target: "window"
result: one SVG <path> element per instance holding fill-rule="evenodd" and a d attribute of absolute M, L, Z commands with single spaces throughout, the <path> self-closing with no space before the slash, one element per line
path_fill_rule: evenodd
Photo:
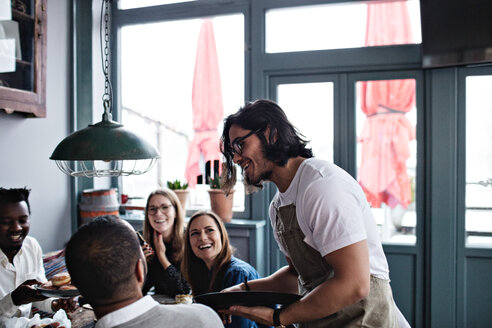
<path fill-rule="evenodd" d="M 356 176 L 363 189 L 370 204 L 380 233 L 381 239 L 385 244 L 415 245 L 417 220 L 416 203 L 417 150 L 416 129 L 417 119 L 416 96 L 416 79 L 363 80 L 355 75 L 355 126 L 357 143 L 349 148 L 355 147 L 357 165 Z M 340 88 L 347 88 L 349 83 L 344 83 L 342 78 L 333 75 L 324 79 L 319 76 L 285 76 L 272 78 L 272 85 L 277 88 L 273 90 L 279 105 L 283 108 L 290 120 L 305 136 L 316 157 L 334 162 L 334 145 L 337 141 L 335 135 L 335 107 L 338 111 L 339 137 L 345 133 L 344 115 L 336 105 L 334 90 L 336 83 L 340 83 Z M 317 81 L 311 83 L 310 78 Z"/>
<path fill-rule="evenodd" d="M 200 50 L 199 39 L 200 31 L 206 20 L 199 18 L 137 25 L 123 26 L 121 30 L 121 83 L 122 123 L 128 128 L 137 132 L 158 148 L 161 155 L 160 162 L 149 172 L 144 175 L 124 177 L 122 181 L 122 192 L 132 197 L 146 197 L 150 191 L 166 185 L 166 181 L 178 179 L 184 180 L 190 143 L 197 132 L 194 121 L 198 115 L 193 114 L 193 106 L 200 106 L 201 100 L 196 98 L 192 101 L 197 50 Z M 216 84 L 216 90 L 221 96 L 223 115 L 216 119 L 217 125 L 206 129 L 217 129 L 217 139 L 222 131 L 223 117 L 236 111 L 244 101 L 244 19 L 242 14 L 232 14 L 210 18 L 212 37 L 207 40 L 214 40 L 220 80 Z M 209 187 L 191 188 L 186 209 L 196 209 L 209 206 L 206 191 Z M 234 210 L 239 211 L 244 210 L 244 199 L 241 182 L 236 187 Z M 203 155 L 199 160 L 200 174 L 205 175 L 205 165 Z M 212 60 L 213 55 L 206 55 L 199 60 Z M 207 61 L 204 67 L 211 67 Z M 188 181 L 195 185 L 197 176 L 194 181 Z"/>
<path fill-rule="evenodd" d="M 390 1 L 368 5 L 367 2 L 356 2 L 295 7 L 267 10 L 266 15 L 266 53 L 330 49 L 353 48 L 367 46 L 366 31 L 368 12 L 369 7 L 385 6 L 393 4 L 405 6 L 409 10 L 403 14 L 401 10 L 396 10 L 403 16 L 393 15 L 387 17 L 385 21 L 381 21 L 381 16 L 375 16 L 376 26 L 379 22 L 381 27 L 398 23 L 400 19 L 410 19 L 411 32 L 403 38 L 384 42 L 379 41 L 377 45 L 389 45 L 415 43 L 421 43 L 419 0 L 410 0 L 408 1 Z M 407 39 L 413 40 L 409 43 Z"/>
<path fill-rule="evenodd" d="M 278 85 L 277 94 L 279 106 L 285 111 L 288 118 L 304 136 L 309 142 L 308 146 L 312 148 L 313 152 L 317 158 L 333 162 L 333 105 L 334 101 L 333 96 L 333 82 L 321 82 L 319 83 L 308 83 L 282 84 Z"/>
<path fill-rule="evenodd" d="M 357 178 L 363 189 L 370 204 L 380 231 L 381 239 L 384 243 L 415 244 L 416 211 L 415 204 L 416 176 L 416 121 L 416 109 L 415 105 L 416 83 L 415 79 L 396 79 L 394 80 L 362 81 L 356 83 L 357 96 L 356 107 L 357 151 Z"/>
<path fill-rule="evenodd" d="M 481 246 L 492 247 L 492 150 L 490 146 L 492 142 L 492 92 L 492 74 L 482 76 L 467 76 L 466 81 L 466 211 L 465 215 L 466 225 L 466 246 Z"/>

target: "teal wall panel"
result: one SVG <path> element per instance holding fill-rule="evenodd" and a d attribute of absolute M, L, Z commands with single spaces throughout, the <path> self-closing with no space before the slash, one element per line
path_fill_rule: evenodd
<path fill-rule="evenodd" d="M 492 280 L 490 276 L 492 272 L 492 258 L 467 258 L 465 268 L 466 266 L 465 309 L 465 327 L 470 328 L 488 328 L 492 326 Z"/>
<path fill-rule="evenodd" d="M 91 66 L 93 65 L 92 58 L 92 34 L 93 24 L 92 1 L 86 1 L 72 0 L 73 14 L 72 35 L 73 39 L 72 50 L 72 77 L 73 81 L 72 90 L 72 107 L 70 133 L 84 128 L 93 123 L 92 118 L 93 110 L 92 105 L 93 85 L 92 81 L 93 77 Z M 79 196 L 84 189 L 90 189 L 94 188 L 94 179 L 88 179 L 84 177 L 70 179 L 71 186 L 72 210 L 72 232 L 75 232 L 79 227 L 78 208 Z"/>
<path fill-rule="evenodd" d="M 428 200 L 426 220 L 426 233 L 429 237 L 429 243 L 425 245 L 429 253 L 428 262 L 429 277 L 428 296 L 430 302 L 428 311 L 430 322 L 427 327 L 457 327 L 456 320 L 456 274 L 457 262 L 456 227 L 457 215 L 455 206 L 456 202 L 456 165 L 457 159 L 456 155 L 457 107 L 456 84 L 456 68 L 448 68 L 444 69 L 437 69 L 430 72 L 426 90 L 429 100 L 426 105 L 428 133 L 429 140 L 428 155 L 429 174 L 426 182 L 430 189 Z"/>
<path fill-rule="evenodd" d="M 416 263 L 414 254 L 387 254 L 387 258 L 390 270 L 390 277 L 394 300 L 400 310 L 412 327 L 415 327 L 415 304 L 416 282 Z"/>

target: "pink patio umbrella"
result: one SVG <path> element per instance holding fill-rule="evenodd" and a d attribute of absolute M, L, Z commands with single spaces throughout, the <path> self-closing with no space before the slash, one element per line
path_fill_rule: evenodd
<path fill-rule="evenodd" d="M 361 144 L 361 163 L 358 175 L 359 181 L 369 201 L 373 207 L 380 207 L 383 202 L 393 208 L 399 204 L 405 208 L 411 203 L 411 184 L 407 172 L 406 160 L 410 157 L 409 142 L 415 138 L 415 129 L 405 115 L 412 109 L 415 103 L 415 79 L 404 79 L 402 80 L 391 80 L 360 82 L 358 91 L 360 96 L 362 110 L 366 116 L 362 131 L 358 139 Z M 407 44 L 412 42 L 411 26 L 406 1 L 396 2 L 368 4 L 366 39 L 366 46 L 375 46 L 399 44 Z"/>
<path fill-rule="evenodd" d="M 217 129 L 218 124 L 223 118 L 223 107 L 221 90 L 220 75 L 214 35 L 213 26 L 211 19 L 203 19 L 199 36 L 196 58 L 194 76 L 192 95 L 193 119 L 194 137 L 189 145 L 188 156 L 186 166 L 185 177 L 191 187 L 196 185 L 197 177 L 200 173 L 199 166 L 200 154 L 202 154 L 205 162 L 217 160 L 221 158 L 219 147 L 219 135 Z"/>

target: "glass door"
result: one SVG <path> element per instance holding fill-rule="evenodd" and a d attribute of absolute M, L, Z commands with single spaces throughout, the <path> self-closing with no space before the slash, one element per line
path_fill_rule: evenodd
<path fill-rule="evenodd" d="M 424 224 L 425 193 L 424 182 L 424 157 L 423 98 L 423 75 L 421 71 L 394 71 L 347 74 L 347 127 L 349 135 L 346 147 L 348 162 L 348 170 L 358 181 L 365 193 L 373 213 L 390 269 L 390 277 L 395 301 L 401 311 L 412 326 L 417 326 L 422 322 L 424 298 Z"/>
<path fill-rule="evenodd" d="M 422 218 L 423 194 L 422 167 L 423 157 L 421 150 L 423 130 L 419 125 L 422 109 L 422 73 L 417 71 L 401 71 L 397 72 L 349 73 L 318 75 L 273 76 L 269 78 L 270 98 L 278 102 L 291 121 L 310 142 L 315 157 L 331 161 L 347 171 L 359 181 L 370 201 L 390 268 L 390 276 L 395 300 L 399 308 L 412 325 L 421 321 L 423 310 L 423 262 L 422 225 L 418 225 Z M 270 240 L 272 269 L 286 263 L 272 239 Z M 373 191 L 375 183 L 377 188 Z"/>
<path fill-rule="evenodd" d="M 481 247 L 492 248 L 492 150 L 490 146 L 492 142 L 492 92 L 492 75 L 470 75 L 465 77 L 466 148 L 466 174 L 465 197 L 465 217 L 466 247 Z"/>

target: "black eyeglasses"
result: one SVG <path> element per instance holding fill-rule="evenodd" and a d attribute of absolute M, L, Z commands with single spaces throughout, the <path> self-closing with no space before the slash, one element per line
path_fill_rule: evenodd
<path fill-rule="evenodd" d="M 254 130 L 245 135 L 241 137 L 236 138 L 231 144 L 231 152 L 233 157 L 235 153 L 236 154 L 241 155 L 244 144 L 244 140 L 245 140 L 252 135 L 257 133 L 262 130 L 259 129 L 258 130 Z"/>
<path fill-rule="evenodd" d="M 164 214 L 165 213 L 173 206 L 171 205 L 169 205 L 163 204 L 158 207 L 154 207 L 154 206 L 148 208 L 148 214 L 154 216 L 152 215 L 156 215 L 159 210 Z"/>

